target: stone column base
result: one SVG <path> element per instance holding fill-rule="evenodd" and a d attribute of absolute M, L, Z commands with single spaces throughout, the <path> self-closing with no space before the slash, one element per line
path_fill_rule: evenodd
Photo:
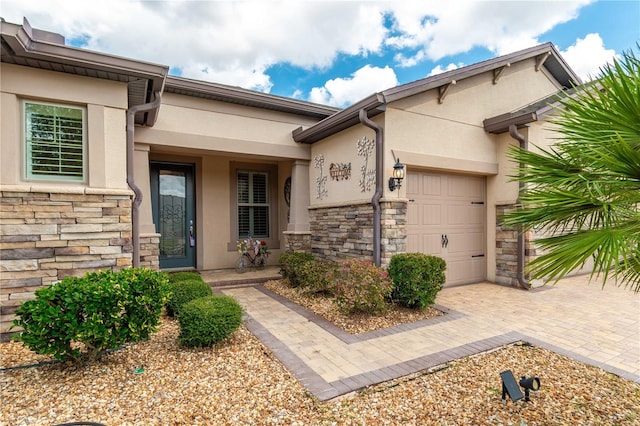
<path fill-rule="evenodd" d="M 496 210 L 496 283 L 507 286 L 515 287 L 519 287 L 517 276 L 517 261 L 518 255 L 517 250 L 518 230 L 512 227 L 508 227 L 503 224 L 501 218 L 503 215 L 515 209 L 516 205 L 497 205 Z M 536 251 L 532 233 L 528 231 L 525 235 L 525 265 L 536 257 Z"/>
<path fill-rule="evenodd" d="M 150 233 L 146 234 L 140 234 L 140 250 L 139 254 L 140 258 L 140 267 L 144 267 L 150 269 L 159 270 L 159 250 L 160 234 L 156 233 Z"/>
<path fill-rule="evenodd" d="M 311 252 L 311 232 L 305 232 L 285 231 L 283 233 L 284 247 L 285 251 L 307 252 Z"/>

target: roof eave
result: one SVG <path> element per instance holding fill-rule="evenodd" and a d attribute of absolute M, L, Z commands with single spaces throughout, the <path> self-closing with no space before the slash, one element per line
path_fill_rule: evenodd
<path fill-rule="evenodd" d="M 294 141 L 306 143 L 312 143 L 343 130 L 359 122 L 358 115 L 359 110 L 364 108 L 368 111 L 374 110 L 382 112 L 386 104 L 428 91 L 451 83 L 457 80 L 461 80 L 528 59 L 546 57 L 542 65 L 562 87 L 567 89 L 580 84 L 580 80 L 566 63 L 552 43 L 545 43 L 540 45 L 464 67 L 402 85 L 374 94 L 307 129 L 297 128 L 293 133 Z M 538 119 L 526 114 L 511 117 L 518 123 L 522 121 L 522 125 L 526 124 L 528 119 L 534 121 Z M 495 123 L 490 122 L 492 130 Z M 495 131 L 502 129 L 498 126 Z"/>
<path fill-rule="evenodd" d="M 108 73 L 121 74 L 134 78 L 148 80 L 145 99 L 136 104 L 143 104 L 151 101 L 153 92 L 162 91 L 170 67 L 141 61 L 136 61 L 118 56 L 89 51 L 45 40 L 35 39 L 34 35 L 37 30 L 32 30 L 26 20 L 22 26 L 9 23 L 5 21 L 0 21 L 0 35 L 3 41 L 11 50 L 14 56 L 46 63 L 54 63 L 66 66 L 91 69 Z M 157 111 L 150 111 L 144 115 L 143 122 L 138 124 L 153 125 L 157 115 Z"/>
<path fill-rule="evenodd" d="M 512 124 L 518 127 L 521 127 L 531 123 L 537 121 L 538 117 L 536 112 L 530 112 L 528 113 L 518 114 L 508 113 L 487 119 L 483 120 L 483 125 L 486 132 L 494 134 L 499 134 L 507 132 Z"/>
<path fill-rule="evenodd" d="M 369 118 L 384 112 L 386 102 L 382 93 L 375 93 L 368 97 L 333 115 L 328 117 L 307 129 L 297 128 L 292 133 L 294 140 L 301 143 L 313 143 L 360 123 L 359 114 L 360 110 L 364 110 L 368 112 Z"/>
<path fill-rule="evenodd" d="M 170 77 L 167 78 L 165 86 L 168 92 L 173 92 L 178 93 L 182 92 L 195 96 L 199 96 L 219 100 L 225 102 L 235 103 L 285 112 L 301 115 L 310 116 L 318 119 L 322 119 L 334 114 L 341 110 L 337 108 L 263 93 L 226 85 L 216 83 L 193 80 L 179 77 Z"/>

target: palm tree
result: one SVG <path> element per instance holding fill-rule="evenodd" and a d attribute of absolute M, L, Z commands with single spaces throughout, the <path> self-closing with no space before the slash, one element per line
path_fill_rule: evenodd
<path fill-rule="evenodd" d="M 583 266 L 591 257 L 595 261 L 592 276 L 603 276 L 603 284 L 612 276 L 619 285 L 630 286 L 636 293 L 640 290 L 640 60 L 631 52 L 627 52 L 612 64 L 601 68 L 599 77 L 591 83 L 578 87 L 573 95 L 563 97 L 551 122 L 559 136 L 553 147 L 536 152 L 515 148 L 510 151 L 510 158 L 521 165 L 518 176 L 513 177 L 524 184 L 520 208 L 504 216 L 506 224 L 520 227 L 523 232 L 530 229 L 543 230 L 545 237 L 535 241 L 543 253 L 528 265 L 527 272 L 534 278 L 557 281 L 568 273 Z"/>

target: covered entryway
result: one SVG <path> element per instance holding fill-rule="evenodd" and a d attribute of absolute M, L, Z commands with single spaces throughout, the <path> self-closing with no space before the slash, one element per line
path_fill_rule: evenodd
<path fill-rule="evenodd" d="M 476 176 L 428 172 L 409 170 L 407 174 L 407 196 L 409 200 L 407 218 L 407 251 L 424 253 L 441 257 L 447 262 L 447 285 L 484 281 L 486 270 L 485 247 L 485 177 Z"/>

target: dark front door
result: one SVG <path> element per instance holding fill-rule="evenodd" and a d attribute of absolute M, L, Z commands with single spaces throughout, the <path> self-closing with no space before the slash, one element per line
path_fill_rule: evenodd
<path fill-rule="evenodd" d="M 187 164 L 151 162 L 151 189 L 153 216 L 157 232 L 161 234 L 159 246 L 160 252 L 159 256 L 160 268 L 184 268 L 195 267 L 195 251 L 196 247 L 195 232 L 195 215 L 193 165 Z"/>

